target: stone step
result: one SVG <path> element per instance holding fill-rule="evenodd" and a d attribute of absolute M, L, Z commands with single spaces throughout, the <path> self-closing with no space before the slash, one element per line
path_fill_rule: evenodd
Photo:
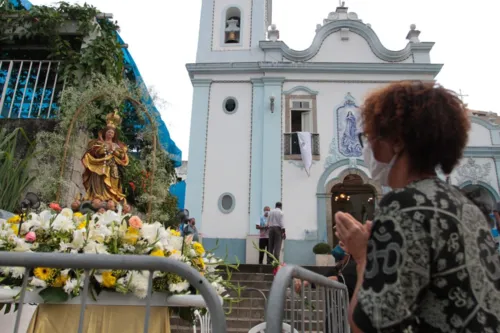
<path fill-rule="evenodd" d="M 231 282 L 235 285 L 240 285 L 240 287 L 252 288 L 262 290 L 270 290 L 272 285 L 272 281 L 265 281 L 245 280 L 231 280 Z"/>
<path fill-rule="evenodd" d="M 247 264 L 246 264 L 240 264 L 237 270 L 233 270 L 236 272 L 245 273 L 257 273 L 272 274 L 273 272 L 273 267 L 270 265 Z M 332 267 L 322 266 L 300 266 L 302 267 L 322 275 L 327 273 L 331 268 Z"/>
<path fill-rule="evenodd" d="M 274 277 L 272 274 L 258 273 L 239 272 L 235 272 L 231 274 L 231 281 L 267 281 L 272 283 L 274 279 Z M 224 277 L 228 276 L 226 274 L 222 274 L 223 278 Z"/>

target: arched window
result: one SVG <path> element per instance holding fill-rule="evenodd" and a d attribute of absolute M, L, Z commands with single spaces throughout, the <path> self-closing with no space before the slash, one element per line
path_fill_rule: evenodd
<path fill-rule="evenodd" d="M 241 21 L 241 12 L 237 7 L 232 7 L 227 9 L 225 17 L 225 23 L 224 44 L 239 44 L 241 35 L 240 27 Z"/>

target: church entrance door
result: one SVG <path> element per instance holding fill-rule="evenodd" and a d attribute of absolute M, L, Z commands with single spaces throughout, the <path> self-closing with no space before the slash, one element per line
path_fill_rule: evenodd
<path fill-rule="evenodd" d="M 340 211 L 348 213 L 364 224 L 367 220 L 372 220 L 374 215 L 376 196 L 376 191 L 370 184 L 365 184 L 360 176 L 355 174 L 349 174 L 344 178 L 343 182 L 332 187 L 331 194 L 332 229 L 333 245 L 337 245 L 338 241 L 335 235 L 335 213 Z"/>

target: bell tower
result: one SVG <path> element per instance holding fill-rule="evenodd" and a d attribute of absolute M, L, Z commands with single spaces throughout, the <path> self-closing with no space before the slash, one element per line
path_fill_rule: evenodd
<path fill-rule="evenodd" d="M 219 62 L 231 62 L 260 61 L 259 57 L 263 56 L 259 47 L 259 42 L 266 39 L 266 33 L 268 28 L 272 22 L 272 0 L 202 0 L 202 4 L 198 46 L 196 63 Z"/>

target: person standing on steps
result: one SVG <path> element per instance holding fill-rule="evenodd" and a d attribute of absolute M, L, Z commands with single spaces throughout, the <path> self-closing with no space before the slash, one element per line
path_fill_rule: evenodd
<path fill-rule="evenodd" d="M 263 216 L 261 216 L 260 220 L 260 224 L 256 225 L 256 228 L 260 231 L 259 246 L 259 264 L 263 264 L 264 254 L 263 250 L 268 251 L 269 251 L 269 228 L 267 224 L 268 217 L 270 209 L 270 208 L 271 207 L 267 206 L 264 208 L 264 212 Z M 266 253 L 266 264 L 270 264 L 270 260 L 268 255 Z"/>
<path fill-rule="evenodd" d="M 269 234 L 269 251 L 279 262 L 282 242 L 286 237 L 284 222 L 284 215 L 282 209 L 282 202 L 277 202 L 274 209 L 270 211 L 268 218 Z"/>

